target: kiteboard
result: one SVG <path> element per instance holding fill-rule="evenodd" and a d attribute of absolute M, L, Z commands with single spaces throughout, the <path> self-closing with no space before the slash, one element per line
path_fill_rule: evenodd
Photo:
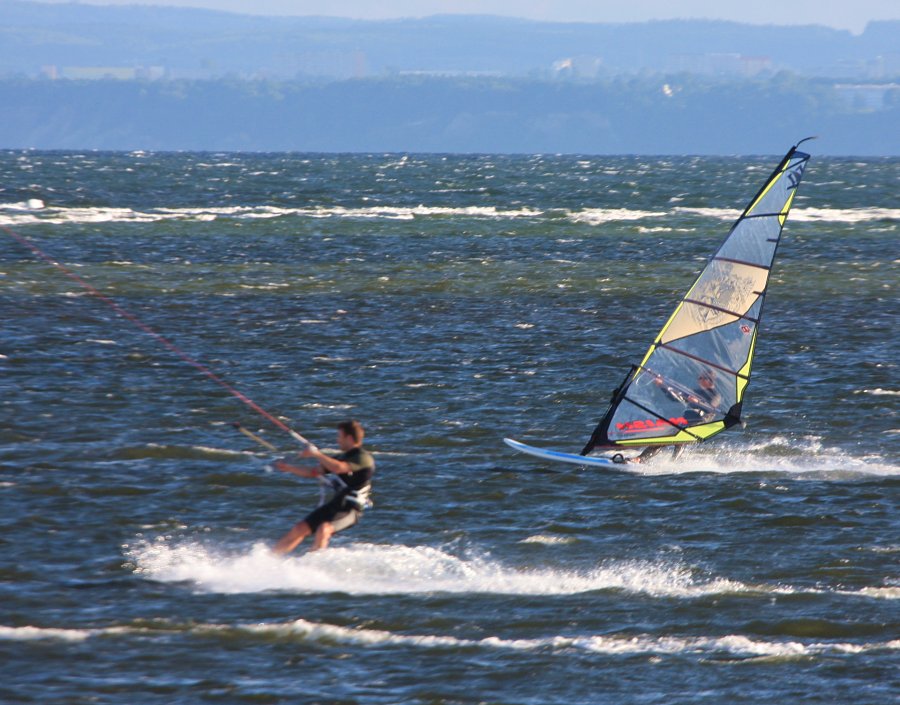
<path fill-rule="evenodd" d="M 528 445 L 506 437 L 504 441 L 507 445 L 517 451 L 525 453 L 545 460 L 569 463 L 584 466 L 594 466 L 607 467 L 621 465 L 610 458 L 598 456 L 586 456 L 547 449 Z"/>

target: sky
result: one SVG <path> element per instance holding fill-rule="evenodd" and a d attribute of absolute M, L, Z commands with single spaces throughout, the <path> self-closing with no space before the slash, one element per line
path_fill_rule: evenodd
<path fill-rule="evenodd" d="M 83 4 L 106 5 L 122 5 L 137 4 L 203 8 L 258 15 L 315 15 L 367 19 L 386 19 L 404 17 L 420 17 L 438 14 L 489 14 L 548 21 L 583 22 L 637 22 L 655 19 L 696 18 L 729 20 L 757 24 L 817 24 L 860 33 L 869 20 L 889 19 L 900 20 L 900 0 L 448 0 L 80 0 Z M 69 2 L 73 0 L 40 0 L 46 2 Z"/>

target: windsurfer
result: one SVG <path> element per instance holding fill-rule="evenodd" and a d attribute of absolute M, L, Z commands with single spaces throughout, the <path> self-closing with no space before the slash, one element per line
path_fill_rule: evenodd
<path fill-rule="evenodd" d="M 666 395 L 676 401 L 686 404 L 688 408 L 683 412 L 684 418 L 690 422 L 702 421 L 707 415 L 715 412 L 717 406 L 721 403 L 722 399 L 720 392 L 716 389 L 714 372 L 710 369 L 704 369 L 699 374 L 696 388 L 689 393 L 682 391 L 671 386 L 666 386 L 662 377 L 658 375 L 654 378 L 654 383 L 661 388 Z M 648 446 L 630 462 L 642 463 L 656 456 L 668 447 L 672 448 L 673 459 L 678 458 L 685 447 L 681 444 L 669 446 L 663 444 Z"/>
<path fill-rule="evenodd" d="M 756 195 L 752 198 L 649 347 L 639 364 L 632 366 L 580 454 L 551 452 L 511 441 L 510 446 L 543 458 L 575 463 L 597 451 L 607 453 L 617 450 L 647 448 L 638 458 L 643 461 L 659 452 L 658 448 L 705 441 L 741 422 L 742 406 L 757 340 L 757 332 L 774 260 L 785 223 L 810 156 L 798 149 L 800 142 L 787 152 Z M 593 465 L 627 461 L 620 452 L 611 457 L 594 458 Z"/>
<path fill-rule="evenodd" d="M 281 461 L 274 463 L 276 469 L 302 477 L 317 478 L 329 484 L 334 492 L 333 496 L 307 515 L 274 545 L 273 552 L 284 555 L 295 549 L 307 536 L 314 535 L 313 550 L 326 548 L 333 534 L 357 524 L 367 503 L 376 464 L 371 454 L 363 448 L 364 429 L 357 420 L 340 422 L 337 427 L 337 443 L 341 452 L 333 456 L 324 453 L 312 445 L 306 447 L 298 456 L 318 460 L 318 467 L 300 467 Z"/>

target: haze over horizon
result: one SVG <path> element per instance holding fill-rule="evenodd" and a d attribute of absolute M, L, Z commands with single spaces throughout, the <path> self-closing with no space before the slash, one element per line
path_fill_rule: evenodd
<path fill-rule="evenodd" d="M 448 14 L 494 15 L 552 22 L 612 23 L 675 19 L 699 19 L 722 20 L 754 24 L 793 25 L 821 25 L 861 33 L 870 21 L 900 19 L 900 3 L 895 0 L 860 0 L 850 3 L 839 0 L 793 0 L 790 4 L 777 0 L 758 0 L 754 3 L 730 2 L 719 0 L 680 0 L 677 4 L 667 0 L 633 0 L 626 4 L 597 3 L 592 0 L 566 0 L 562 3 L 538 0 L 384 0 L 378 3 L 362 0 L 154 0 L 147 2 L 132 0 L 76 0 L 75 4 L 118 6 L 141 4 L 145 5 L 208 9 L 251 15 L 321 16 L 376 20 Z M 35 0 L 44 3 L 71 3 L 71 0 Z"/>
<path fill-rule="evenodd" d="M 0 0 L 5 39 L 0 45 L 0 102 L 7 107 L 0 129 L 0 148 L 368 152 L 686 154 L 769 154 L 798 135 L 823 134 L 822 153 L 890 156 L 900 154 L 900 53 L 896 40 L 900 19 L 870 24 L 860 35 L 822 25 L 755 25 L 747 22 L 696 20 L 620 23 L 560 23 L 495 16 L 443 15 L 380 22 L 304 16 L 263 16 L 184 8 L 188 3 L 251 8 L 238 0 L 157 0 L 165 5 L 125 5 L 119 0 L 91 0 L 91 4 Z M 466 0 L 421 0 L 418 9 L 466 9 Z M 312 0 L 296 0 L 295 10 L 325 7 Z M 395 12 L 409 4 L 396 0 L 378 6 Z M 348 0 L 327 9 L 350 12 L 355 4 Z M 277 0 L 259 0 L 253 11 L 274 7 Z M 484 10 L 503 8 L 500 0 L 485 0 Z M 541 9 L 527 0 L 522 9 Z"/>

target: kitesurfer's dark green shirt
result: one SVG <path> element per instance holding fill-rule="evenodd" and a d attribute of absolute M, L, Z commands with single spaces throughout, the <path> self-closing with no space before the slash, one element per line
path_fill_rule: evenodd
<path fill-rule="evenodd" d="M 373 456 L 361 446 L 334 456 L 334 459 L 348 464 L 351 468 L 351 472 L 338 475 L 350 490 L 359 490 L 371 483 L 375 468 L 375 462 Z"/>

